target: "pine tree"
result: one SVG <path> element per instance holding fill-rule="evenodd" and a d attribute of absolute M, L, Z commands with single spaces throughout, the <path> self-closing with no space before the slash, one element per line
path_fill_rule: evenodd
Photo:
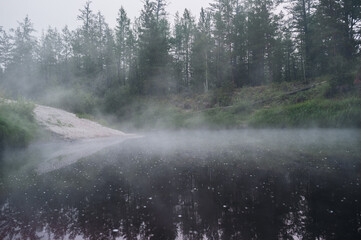
<path fill-rule="evenodd" d="M 236 86 L 239 87 L 249 83 L 248 54 L 247 56 L 248 51 L 247 32 L 247 14 L 244 7 L 238 1 L 235 10 L 235 15 L 233 19 L 233 24 L 232 22 L 234 28 L 232 36 L 232 42 L 234 47 L 232 54 L 232 69 L 235 81 Z"/>
<path fill-rule="evenodd" d="M 249 55 L 248 59 L 249 63 L 249 70 L 251 82 L 252 85 L 260 85 L 267 82 L 271 80 L 268 67 L 267 62 L 269 58 L 271 50 L 271 44 L 274 38 L 276 31 L 276 23 L 272 15 L 271 11 L 273 8 L 273 2 L 269 0 L 264 1 L 262 0 L 249 0 L 248 19 L 247 25 L 248 33 L 248 47 Z"/>
<path fill-rule="evenodd" d="M 171 39 L 172 50 L 173 58 L 173 73 L 176 84 L 176 90 L 178 93 L 182 91 L 183 83 L 183 76 L 184 78 L 183 69 L 184 56 L 183 45 L 183 32 L 181 20 L 179 16 L 179 12 L 176 12 L 174 25 L 173 36 Z"/>
<path fill-rule="evenodd" d="M 12 60 L 12 56 L 11 55 L 13 47 L 12 41 L 11 40 L 11 36 L 4 30 L 0 27 L 0 69 L 3 71 L 5 71 L 8 67 Z"/>
<path fill-rule="evenodd" d="M 32 23 L 27 15 L 24 20 L 20 22 L 14 33 L 13 40 L 13 46 L 11 56 L 11 61 L 8 66 L 7 71 L 6 81 L 8 82 L 10 90 L 14 96 L 27 96 L 31 95 L 35 88 L 34 85 L 36 65 L 36 58 L 35 60 L 37 46 L 37 42 L 36 38 L 32 35 L 35 31 Z"/>
<path fill-rule="evenodd" d="M 123 7 L 121 7 L 118 14 L 116 30 L 116 34 L 117 66 L 117 73 L 119 82 L 124 85 L 126 84 L 126 81 L 129 70 L 129 54 L 128 43 L 129 39 L 131 36 L 130 23 L 130 19 L 128 18 L 126 13 Z"/>
<path fill-rule="evenodd" d="M 66 86 L 70 83 L 72 83 L 74 78 L 73 74 L 74 70 L 73 63 L 74 58 L 73 45 L 73 35 L 71 31 L 69 30 L 67 26 L 66 26 L 62 29 L 61 36 L 62 47 L 61 54 L 61 73 L 60 80 L 62 84 Z"/>
<path fill-rule="evenodd" d="M 192 47 L 194 39 L 194 19 L 189 10 L 185 9 L 182 17 L 180 19 L 178 12 L 176 15 L 174 30 L 173 46 L 174 52 L 174 57 L 175 65 L 174 63 L 176 77 L 177 87 L 177 91 L 185 90 L 190 88 L 191 84 L 191 59 Z"/>
<path fill-rule="evenodd" d="M 191 83 L 191 73 L 190 58 L 192 46 L 194 39 L 193 35 L 194 31 L 194 19 L 188 9 L 185 9 L 183 15 L 182 20 L 181 18 L 183 32 L 184 34 L 184 41 L 185 57 L 184 66 L 185 82 L 184 82 L 186 87 L 189 88 Z"/>
<path fill-rule="evenodd" d="M 72 45 L 72 38 L 73 38 L 72 34 L 68 28 L 68 26 L 66 26 L 62 29 L 62 33 L 61 38 L 62 36 L 62 41 L 63 45 L 61 54 L 63 58 L 62 60 L 65 62 L 68 62 L 71 57 L 73 56 L 72 53 L 73 52 Z"/>
<path fill-rule="evenodd" d="M 325 0 L 320 0 L 316 13 L 316 19 L 318 23 L 317 34 L 320 43 L 317 49 L 317 55 L 322 56 L 323 68 L 321 73 L 327 72 L 334 74 L 331 83 L 332 92 L 336 91 L 338 85 L 352 84 L 352 78 L 348 70 L 355 62 L 355 58 L 360 46 L 357 42 L 357 28 L 361 28 L 356 24 L 361 22 L 361 18 L 360 14 L 361 4 L 359 1 L 347 0 L 339 0 L 335 1 Z"/>
<path fill-rule="evenodd" d="M 213 23 L 214 21 L 213 34 L 216 45 L 215 53 L 216 59 L 215 57 L 216 63 L 215 62 L 216 72 L 216 82 L 217 86 L 227 85 L 227 82 L 231 82 L 233 84 L 235 82 L 232 69 L 232 61 L 233 43 L 232 41 L 234 28 L 233 25 L 233 21 L 235 13 L 235 9 L 237 1 L 233 0 L 215 0 L 215 2 L 211 4 L 211 8 L 213 15 Z"/>
<path fill-rule="evenodd" d="M 357 36 L 359 36 L 361 27 L 358 25 L 361 21 L 361 2 L 352 0 L 339 0 L 335 1 L 327 0 L 320 0 L 319 4 L 317 7 L 317 20 L 319 23 L 318 33 L 322 35 L 322 40 L 325 44 L 327 54 L 332 57 L 342 57 L 346 59 L 351 59 L 356 53 L 360 45 L 357 42 Z"/>
<path fill-rule="evenodd" d="M 290 11 L 292 15 L 292 23 L 290 27 L 292 31 L 297 33 L 296 39 L 298 43 L 298 47 L 300 55 L 300 59 L 302 71 L 303 82 L 310 78 L 315 70 L 311 70 L 314 66 L 312 61 L 313 59 L 311 55 L 312 47 L 312 35 L 313 37 L 312 28 L 315 8 L 315 4 L 316 4 L 314 0 L 290 0 L 291 6 Z"/>
<path fill-rule="evenodd" d="M 97 63 L 96 48 L 97 48 L 95 40 L 95 30 L 96 16 L 90 8 L 91 1 L 87 1 L 83 9 L 79 9 L 80 13 L 77 18 L 82 23 L 81 27 L 77 29 L 73 41 L 74 39 L 73 47 L 74 53 L 77 59 L 77 66 L 81 74 L 85 74 L 89 76 L 95 76 L 97 69 Z"/>
<path fill-rule="evenodd" d="M 211 13 L 207 12 L 202 8 L 200 14 L 198 25 L 195 32 L 194 42 L 192 50 L 191 60 L 192 76 L 192 88 L 196 91 L 204 91 L 206 92 L 210 89 L 212 81 L 211 72 L 211 58 L 213 47 L 212 39 L 211 34 Z"/>
<path fill-rule="evenodd" d="M 26 16 L 23 22 L 20 22 L 19 25 L 15 31 L 14 42 L 13 56 L 12 56 L 14 63 L 21 65 L 25 67 L 27 71 L 29 71 L 30 65 L 33 62 L 34 58 L 34 50 L 35 52 L 37 42 L 35 37 L 31 34 L 35 31 L 31 22 L 28 16 Z"/>
<path fill-rule="evenodd" d="M 39 56 L 40 69 L 40 73 L 42 77 L 48 85 L 53 85 L 58 82 L 58 78 L 61 74 L 59 70 L 60 61 L 62 60 L 61 51 L 62 53 L 62 39 L 60 33 L 55 29 L 49 27 L 46 33 L 43 33 L 40 43 Z"/>
<path fill-rule="evenodd" d="M 138 57 L 139 61 L 139 75 L 138 88 L 137 92 L 147 94 L 165 94 L 171 86 L 169 74 L 170 63 L 169 48 L 169 24 L 166 18 L 165 3 L 163 0 L 153 1 L 146 0 L 140 18 L 139 41 L 139 53 Z"/>

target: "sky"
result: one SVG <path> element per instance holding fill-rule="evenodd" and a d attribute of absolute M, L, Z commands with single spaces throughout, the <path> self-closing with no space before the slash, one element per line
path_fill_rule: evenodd
<path fill-rule="evenodd" d="M 36 31 L 39 35 L 42 30 L 46 30 L 50 26 L 55 27 L 60 31 L 66 24 L 70 29 L 74 29 L 81 23 L 77 21 L 77 16 L 80 10 L 84 5 L 87 0 L 0 0 L 0 25 L 6 30 L 17 27 L 19 22 L 20 22 L 28 15 L 33 24 Z M 128 15 L 132 20 L 140 15 L 140 12 L 143 6 L 142 0 L 92 0 L 91 9 L 95 12 L 100 11 L 105 17 L 107 23 L 113 28 L 116 24 L 116 20 L 120 6 L 124 7 Z M 190 9 L 193 15 L 198 17 L 201 7 L 208 7 L 210 2 L 214 2 L 211 0 L 168 0 L 168 5 L 167 10 L 170 14 L 169 18 L 172 24 L 176 11 L 183 13 L 185 7 Z"/>

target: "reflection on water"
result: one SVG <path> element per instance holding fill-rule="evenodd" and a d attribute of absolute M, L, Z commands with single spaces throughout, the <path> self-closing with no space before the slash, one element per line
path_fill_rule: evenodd
<path fill-rule="evenodd" d="M 299 132 L 275 133 L 236 132 L 192 133 L 180 133 L 176 135 L 161 134 L 128 141 L 90 158 L 56 171 L 40 175 L 33 171 L 27 174 L 13 174 L 3 178 L 1 185 L 0 239 L 211 239 L 361 239 L 361 185 L 360 132 L 344 131 L 332 132 L 322 131 L 313 136 Z"/>

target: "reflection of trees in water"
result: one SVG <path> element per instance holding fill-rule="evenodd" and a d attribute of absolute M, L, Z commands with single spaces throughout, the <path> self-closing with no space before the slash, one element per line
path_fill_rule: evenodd
<path fill-rule="evenodd" d="M 194 154 L 166 155 L 160 156 L 140 154 L 123 155 L 121 160 L 101 167 L 95 161 L 80 163 L 73 167 L 38 177 L 30 178 L 28 186 L 12 190 L 8 195 L 8 201 L 2 206 L 0 223 L 1 239 L 15 237 L 38 239 L 42 236 L 52 239 L 73 238 L 79 236 L 89 239 L 107 239 L 119 236 L 129 239 L 175 239 L 177 234 L 185 239 L 201 239 L 204 235 L 209 239 L 291 239 L 293 235 L 303 236 L 306 240 L 321 237 L 328 239 L 358 239 L 357 229 L 360 225 L 360 210 L 361 193 L 359 189 L 360 174 L 356 172 L 345 175 L 345 168 L 330 172 L 311 170 L 305 167 L 288 165 L 282 168 L 271 166 L 265 167 L 261 162 L 237 160 L 237 156 L 230 154 L 211 154 L 207 156 Z"/>
<path fill-rule="evenodd" d="M 308 226 L 308 231 L 312 234 L 311 237 L 322 236 L 327 239 L 359 239 L 361 236 L 361 232 L 357 233 L 358 229 L 361 225 L 361 199 L 360 182 L 361 178 L 360 169 L 358 169 L 358 174 L 351 171 L 341 171 L 340 174 L 312 175 L 310 181 L 311 182 L 310 187 L 309 204 L 313 207 L 310 207 L 310 214 L 312 221 Z"/>

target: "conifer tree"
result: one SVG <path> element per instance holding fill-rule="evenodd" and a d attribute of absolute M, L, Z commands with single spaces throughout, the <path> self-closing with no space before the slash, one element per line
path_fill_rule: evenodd
<path fill-rule="evenodd" d="M 126 79 L 128 78 L 129 70 L 129 54 L 128 43 L 131 33 L 130 24 L 130 20 L 127 15 L 127 14 L 122 6 L 118 14 L 116 30 L 116 44 L 117 66 L 117 72 L 118 80 L 121 84 L 125 85 L 126 83 Z"/>
<path fill-rule="evenodd" d="M 195 33 L 194 42 L 192 50 L 191 60 L 192 76 L 192 86 L 195 91 L 203 91 L 207 92 L 210 88 L 212 84 L 211 71 L 211 57 L 213 48 L 213 44 L 211 34 L 211 14 L 203 9 L 202 7 L 198 23 Z"/>

